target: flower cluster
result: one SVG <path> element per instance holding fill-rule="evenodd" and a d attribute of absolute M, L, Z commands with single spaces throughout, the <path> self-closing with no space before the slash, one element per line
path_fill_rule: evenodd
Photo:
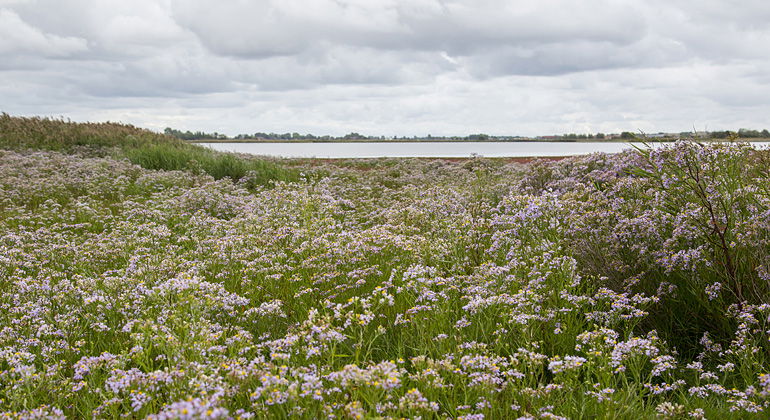
<path fill-rule="evenodd" d="M 770 408 L 770 285 L 770 175 L 768 154 L 743 145 L 701 145 L 682 142 L 656 149 L 525 164 L 475 158 L 462 162 L 397 159 L 327 162 L 285 162 L 317 176 L 261 189 L 195 172 L 146 170 L 124 161 L 55 153 L 0 151 L 0 418 L 26 419 L 49 418 L 247 419 L 252 418 L 527 418 L 762 418 Z"/>

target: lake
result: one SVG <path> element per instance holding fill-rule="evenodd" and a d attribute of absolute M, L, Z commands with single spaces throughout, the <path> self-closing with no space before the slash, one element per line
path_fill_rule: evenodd
<path fill-rule="evenodd" d="M 396 143 L 368 142 L 355 143 L 198 143 L 214 150 L 290 158 L 367 158 L 390 157 L 434 157 L 463 158 L 475 155 L 487 157 L 542 157 L 583 155 L 597 152 L 616 153 L 632 147 L 632 143 L 610 142 L 510 142 L 489 143 L 471 142 L 400 142 Z M 754 146 L 766 148 L 770 142 L 754 142 Z M 643 147 L 641 143 L 633 144 Z"/>

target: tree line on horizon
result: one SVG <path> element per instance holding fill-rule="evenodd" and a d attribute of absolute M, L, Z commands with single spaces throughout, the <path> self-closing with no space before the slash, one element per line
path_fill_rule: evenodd
<path fill-rule="evenodd" d="M 695 137 L 717 139 L 727 139 L 732 137 L 745 138 L 770 138 L 770 133 L 767 129 L 759 130 L 747 129 L 715 131 L 710 132 L 648 133 L 636 133 L 625 131 L 619 134 L 615 133 L 578 134 L 572 133 L 557 135 L 529 137 L 525 136 L 496 136 L 484 134 L 473 134 L 466 136 L 433 136 L 429 134 L 425 136 L 395 136 L 391 137 L 383 136 L 369 136 L 354 132 L 342 136 L 320 135 L 293 133 L 271 133 L 258 132 L 251 134 L 239 134 L 233 137 L 217 132 L 209 133 L 201 131 L 183 131 L 168 127 L 164 129 L 164 134 L 187 141 L 198 140 L 294 140 L 333 141 L 346 140 L 440 140 L 463 141 L 495 141 L 535 139 L 540 140 L 588 140 L 619 139 L 668 138 L 672 139 Z"/>

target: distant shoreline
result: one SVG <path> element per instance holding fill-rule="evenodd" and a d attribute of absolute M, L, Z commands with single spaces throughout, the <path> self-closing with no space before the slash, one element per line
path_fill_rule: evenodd
<path fill-rule="evenodd" d="M 211 139 L 185 140 L 190 143 L 226 143 L 285 144 L 322 143 L 334 144 L 337 143 L 638 143 L 642 142 L 655 143 L 672 143 L 679 139 L 663 138 L 637 138 L 633 139 L 537 139 L 515 140 L 470 140 L 432 139 L 422 139 L 418 140 L 410 139 L 395 139 L 391 140 L 371 139 L 353 139 L 328 141 L 324 140 L 314 140 L 310 139 L 304 140 L 244 139 Z M 768 138 L 743 138 L 736 142 L 765 142 L 770 141 Z M 729 142 L 729 139 L 696 139 L 697 141 L 706 143 L 713 142 Z"/>

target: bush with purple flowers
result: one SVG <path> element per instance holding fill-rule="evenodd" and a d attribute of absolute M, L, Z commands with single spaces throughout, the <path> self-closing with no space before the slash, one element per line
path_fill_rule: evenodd
<path fill-rule="evenodd" d="M 326 174 L 267 188 L 215 178 L 203 171 L 151 171 L 124 160 L 44 151 L 0 151 L 0 418 L 146 418 L 150 419 L 347 418 L 531 418 L 765 418 L 770 407 L 770 155 L 742 144 L 706 145 L 683 141 L 664 148 L 523 164 L 476 158 L 460 163 L 406 159 L 317 163 L 300 170 Z"/>

